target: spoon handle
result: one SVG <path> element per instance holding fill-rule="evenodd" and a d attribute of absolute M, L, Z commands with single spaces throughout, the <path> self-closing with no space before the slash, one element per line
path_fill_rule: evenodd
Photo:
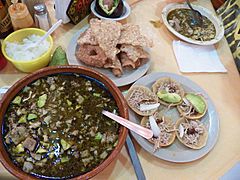
<path fill-rule="evenodd" d="M 120 124 L 124 126 L 138 134 L 147 139 L 148 139 L 152 138 L 153 134 L 153 132 L 149 129 L 143 127 L 130 121 L 123 118 L 107 111 L 103 110 L 102 113 L 103 114 L 108 117 L 114 120 Z"/>
<path fill-rule="evenodd" d="M 44 36 L 42 36 L 40 40 L 37 42 L 36 41 L 36 45 L 40 43 L 44 40 L 54 31 L 61 25 L 62 21 L 62 19 L 59 20 L 53 25 L 52 26 L 47 32 Z"/>
<path fill-rule="evenodd" d="M 191 5 L 189 0 L 186 0 L 187 3 L 190 8 L 190 9 L 194 11 L 193 7 Z"/>

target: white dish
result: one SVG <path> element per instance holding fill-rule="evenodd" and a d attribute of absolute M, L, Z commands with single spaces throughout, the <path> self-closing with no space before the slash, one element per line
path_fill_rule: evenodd
<path fill-rule="evenodd" d="M 11 86 L 3 86 L 5 87 L 0 87 L 0 102 L 3 96 L 8 90 L 10 87 Z"/>
<path fill-rule="evenodd" d="M 185 36 L 184 36 L 176 31 L 168 22 L 167 19 L 168 14 L 173 10 L 178 9 L 185 8 L 189 9 L 188 5 L 186 4 L 171 3 L 164 7 L 164 8 L 162 11 L 162 18 L 164 23 L 168 29 L 168 30 L 181 39 L 185 41 L 193 44 L 202 45 L 211 45 L 216 43 L 222 39 L 224 35 L 224 30 L 222 22 L 219 19 L 214 13 L 203 7 L 195 5 L 192 5 L 194 9 L 198 10 L 202 15 L 206 17 L 214 24 L 216 31 L 216 33 L 215 38 L 209 41 L 200 41 L 194 40 Z"/>
<path fill-rule="evenodd" d="M 87 25 L 74 34 L 68 46 L 66 54 L 67 54 L 68 63 L 71 65 L 78 65 L 83 66 L 94 69 L 102 73 L 112 80 L 118 87 L 124 86 L 130 84 L 134 82 L 145 74 L 146 74 L 150 66 L 150 60 L 148 60 L 146 64 L 144 64 L 138 68 L 133 70 L 124 70 L 123 74 L 121 77 L 117 77 L 112 73 L 111 69 L 107 69 L 99 68 L 92 67 L 78 61 L 75 55 L 75 53 L 77 46 L 77 41 L 81 33 L 83 33 L 89 26 Z"/>
<path fill-rule="evenodd" d="M 119 21 L 125 19 L 130 15 L 131 11 L 131 9 L 127 2 L 124 0 L 123 1 L 123 12 L 121 16 L 117 18 L 112 18 L 104 17 L 99 14 L 95 11 L 95 8 L 96 0 L 94 0 L 91 5 L 91 7 L 90 7 L 93 14 L 97 17 L 101 19 L 106 19 L 110 20 Z"/>
<path fill-rule="evenodd" d="M 211 150 L 212 150 L 216 143 L 218 138 L 219 128 L 219 118 L 214 105 L 210 98 L 205 91 L 196 84 L 187 78 L 176 74 L 170 73 L 152 73 L 143 77 L 136 81 L 133 85 L 143 85 L 150 88 L 154 82 L 160 78 L 165 77 L 170 77 L 174 79 L 180 83 L 183 87 L 186 92 L 198 92 L 202 94 L 206 98 L 208 105 L 208 110 L 205 116 L 200 121 L 204 123 L 208 130 L 209 135 L 208 136 L 208 140 L 206 146 L 201 149 L 197 150 L 190 149 L 179 142 L 177 137 L 174 142 L 171 146 L 158 149 L 156 152 L 153 152 L 153 145 L 147 140 L 143 138 L 135 133 L 131 131 L 132 135 L 141 147 L 153 155 L 163 160 L 180 163 L 186 162 L 190 162 L 198 159 L 202 157 L 207 154 Z M 179 114 L 176 108 L 172 108 L 172 109 L 164 113 L 164 115 L 171 118 L 175 122 L 179 118 Z M 133 122 L 139 124 L 142 117 L 138 116 L 137 114 L 130 110 L 129 113 L 130 114 L 129 119 Z M 163 107 L 163 105 L 160 106 Z"/>

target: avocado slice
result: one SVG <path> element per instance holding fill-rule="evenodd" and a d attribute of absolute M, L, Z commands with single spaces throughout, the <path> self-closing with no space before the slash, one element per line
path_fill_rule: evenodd
<path fill-rule="evenodd" d="M 180 102 L 182 98 L 181 97 L 181 96 L 176 93 L 170 93 L 164 90 L 160 91 L 157 93 L 157 95 L 158 97 L 162 100 L 169 103 L 176 103 Z"/>
<path fill-rule="evenodd" d="M 107 17 L 113 18 L 117 18 L 121 16 L 123 12 L 123 1 L 121 0 L 96 0 L 96 3 L 95 8 L 96 12 L 102 16 Z"/>
<path fill-rule="evenodd" d="M 186 95 L 186 99 L 191 103 L 197 112 L 201 114 L 204 113 L 205 109 L 206 109 L 206 105 L 204 100 L 203 99 L 200 95 L 192 94 L 194 93 L 190 93 Z"/>

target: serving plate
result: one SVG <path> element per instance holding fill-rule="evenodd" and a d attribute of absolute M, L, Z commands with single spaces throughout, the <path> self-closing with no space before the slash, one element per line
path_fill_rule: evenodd
<path fill-rule="evenodd" d="M 112 80 L 115 84 L 115 85 L 119 87 L 124 86 L 130 84 L 134 82 L 145 74 L 148 70 L 150 66 L 150 60 L 148 60 L 146 64 L 144 64 L 136 69 L 132 70 L 128 70 L 124 69 L 121 77 L 117 77 L 112 73 L 111 69 L 96 68 L 94 67 L 89 66 L 77 60 L 76 56 L 75 55 L 76 49 L 78 45 L 77 46 L 77 41 L 79 37 L 84 31 L 88 29 L 89 26 L 87 25 L 74 34 L 68 46 L 66 54 L 67 54 L 67 58 L 70 65 L 78 65 L 87 67 L 98 71 L 102 73 Z"/>
<path fill-rule="evenodd" d="M 201 120 L 207 128 L 209 133 L 207 142 L 206 146 L 201 149 L 197 150 L 190 149 L 179 142 L 177 137 L 174 142 L 171 146 L 159 149 L 153 152 L 153 145 L 149 141 L 142 137 L 131 131 L 132 135 L 141 147 L 153 155 L 163 160 L 180 163 L 189 162 L 196 160 L 202 157 L 208 153 L 213 148 L 217 141 L 219 132 L 219 118 L 214 105 L 212 101 L 205 91 L 192 81 L 185 77 L 176 74 L 170 73 L 152 73 L 143 77 L 136 81 L 133 85 L 142 85 L 147 87 L 151 89 L 151 87 L 156 80 L 163 77 L 170 77 L 174 79 L 180 83 L 183 87 L 186 92 L 197 92 L 202 94 L 206 98 L 208 105 L 208 110 L 205 115 Z M 166 112 L 166 108 L 161 104 L 160 108 L 164 115 L 170 118 L 175 122 L 179 118 L 179 114 L 176 108 L 172 108 Z M 129 114 L 130 120 L 135 123 L 140 124 L 140 122 L 142 117 L 138 115 L 131 110 L 130 109 Z"/>
<path fill-rule="evenodd" d="M 164 7 L 164 8 L 162 11 L 162 16 L 163 22 L 166 26 L 168 30 L 174 34 L 174 35 L 183 40 L 190 43 L 200 45 L 211 45 L 216 43 L 222 39 L 224 35 L 224 30 L 222 22 L 219 19 L 214 13 L 203 7 L 196 5 L 192 5 L 194 9 L 198 10 L 201 14 L 209 19 L 214 25 L 216 30 L 216 34 L 215 38 L 209 41 L 200 41 L 194 40 L 183 35 L 179 33 L 168 23 L 167 19 L 168 15 L 172 10 L 186 8 L 184 9 L 189 9 L 188 5 L 187 4 L 171 3 Z"/>
<path fill-rule="evenodd" d="M 3 86 L 5 87 L 0 87 L 0 102 L 3 96 L 7 91 L 10 87 L 11 86 Z"/>

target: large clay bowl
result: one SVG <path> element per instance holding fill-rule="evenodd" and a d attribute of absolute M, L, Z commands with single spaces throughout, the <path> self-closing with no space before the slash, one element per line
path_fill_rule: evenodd
<path fill-rule="evenodd" d="M 44 68 L 23 78 L 15 83 L 8 91 L 4 96 L 0 104 L 0 126 L 1 124 L 0 133 L 0 160 L 4 167 L 12 174 L 18 178 L 23 179 L 37 179 L 37 177 L 24 172 L 19 168 L 11 161 L 10 157 L 5 148 L 3 140 L 2 131 L 3 124 L 4 120 L 4 116 L 9 104 L 18 92 L 27 85 L 36 80 L 42 77 L 54 74 L 63 73 L 76 73 L 88 76 L 96 79 L 104 84 L 112 95 L 116 102 L 119 109 L 120 116 L 124 117 L 124 118 L 128 119 L 128 110 L 127 105 L 123 96 L 119 89 L 116 86 L 110 79 L 100 73 L 95 71 L 88 68 L 81 67 L 77 66 L 59 66 L 57 67 L 50 67 Z M 126 137 L 127 133 L 127 129 L 121 126 L 120 128 L 119 135 L 118 144 L 112 152 L 108 157 L 108 158 L 92 170 L 80 176 L 74 177 L 74 179 L 88 179 L 94 176 L 100 172 L 110 164 L 117 156 L 125 142 Z"/>

